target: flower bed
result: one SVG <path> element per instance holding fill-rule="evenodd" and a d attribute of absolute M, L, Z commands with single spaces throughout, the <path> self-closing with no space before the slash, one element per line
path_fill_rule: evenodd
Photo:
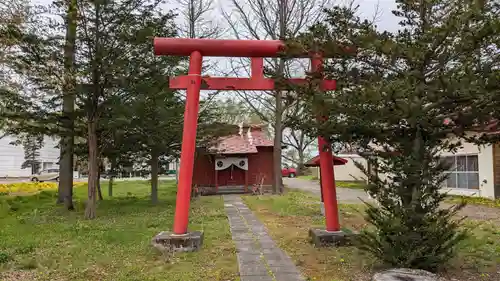
<path fill-rule="evenodd" d="M 18 183 L 0 184 L 0 194 L 23 193 L 34 193 L 45 190 L 57 190 L 58 186 L 58 182 L 20 182 Z M 86 184 L 86 182 L 74 182 L 73 185 L 76 186 L 80 186 Z"/>

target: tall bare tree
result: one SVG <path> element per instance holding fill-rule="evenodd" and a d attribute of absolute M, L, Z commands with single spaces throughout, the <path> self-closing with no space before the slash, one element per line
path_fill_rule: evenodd
<path fill-rule="evenodd" d="M 253 0 L 230 0 L 232 7 L 221 10 L 234 36 L 239 39 L 263 39 L 282 40 L 289 36 L 295 36 L 306 29 L 309 25 L 316 22 L 322 18 L 324 8 L 328 7 L 334 2 L 330 0 L 281 0 L 275 1 Z M 281 169 L 281 148 L 285 117 L 284 111 L 293 104 L 280 90 L 263 94 L 251 93 L 238 93 L 246 101 L 251 109 L 258 113 L 263 120 L 273 124 L 274 134 L 274 184 L 273 192 L 277 193 L 282 186 Z M 279 76 L 284 76 L 295 72 L 295 66 L 283 59 L 273 59 L 267 62 L 275 73 Z M 242 66 L 248 66 L 248 60 L 240 60 L 232 64 L 235 75 L 241 75 Z M 272 115 L 265 114 L 272 112 Z"/>
<path fill-rule="evenodd" d="M 175 0 L 180 6 L 179 13 L 183 23 L 179 25 L 180 35 L 184 37 L 193 38 L 219 38 L 223 32 L 223 29 L 219 22 L 215 21 L 213 13 L 215 9 L 215 2 L 211 0 Z"/>
<path fill-rule="evenodd" d="M 314 138 L 310 137 L 303 132 L 299 130 L 295 130 L 287 128 L 283 133 L 283 144 L 287 146 L 288 149 L 286 151 L 283 155 L 283 159 L 288 160 L 298 167 L 297 168 L 299 174 L 303 174 L 305 170 L 305 166 L 304 165 L 306 161 L 306 157 L 309 157 L 311 152 L 313 143 L 316 142 Z"/>
<path fill-rule="evenodd" d="M 179 35 L 186 38 L 218 38 L 222 33 L 222 29 L 218 22 L 214 20 L 214 16 L 210 14 L 215 11 L 215 2 L 210 0 L 172 0 L 180 6 L 178 10 L 181 23 L 178 23 Z M 201 107 L 199 111 L 200 113 L 205 110 L 207 105 L 216 98 L 216 94 L 208 94 L 208 101 L 205 106 Z M 176 159 L 176 181 L 178 184 L 179 163 L 179 159 Z M 202 68 L 206 69 L 208 65 L 204 64 Z"/>

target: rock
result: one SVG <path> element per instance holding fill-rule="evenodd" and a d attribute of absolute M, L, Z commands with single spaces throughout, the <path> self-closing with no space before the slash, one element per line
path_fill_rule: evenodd
<path fill-rule="evenodd" d="M 402 268 L 400 269 L 392 269 L 377 273 L 373 276 L 372 281 L 438 281 L 438 277 L 434 274 L 427 271 L 411 269 Z"/>

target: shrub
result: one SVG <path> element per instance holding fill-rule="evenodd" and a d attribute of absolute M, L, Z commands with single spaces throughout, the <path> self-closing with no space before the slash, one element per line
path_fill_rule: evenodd
<path fill-rule="evenodd" d="M 8 253 L 4 252 L 0 252 L 0 264 L 3 264 L 9 262 L 11 259 L 10 255 Z"/>

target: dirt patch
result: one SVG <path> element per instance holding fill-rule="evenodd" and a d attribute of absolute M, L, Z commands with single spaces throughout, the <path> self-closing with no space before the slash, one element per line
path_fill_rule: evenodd
<path fill-rule="evenodd" d="M 0 280 L 5 281 L 35 281 L 48 280 L 61 281 L 64 279 L 53 279 L 53 277 L 49 277 L 41 272 L 35 271 L 21 270 L 17 270 L 19 271 L 9 271 L 0 273 Z"/>
<path fill-rule="evenodd" d="M 462 216 L 466 216 L 470 219 L 486 221 L 493 223 L 499 226 L 500 226 L 500 209 L 491 207 L 476 205 L 467 205 L 461 210 L 459 214 Z M 450 204 L 446 204 L 446 206 L 451 206 Z"/>
<path fill-rule="evenodd" d="M 312 227 L 324 227 L 324 217 L 320 215 L 318 204 L 313 204 L 315 199 L 304 193 L 304 197 L 300 198 L 297 194 L 286 194 L 282 196 L 247 197 L 245 201 L 261 221 L 268 229 L 270 235 L 278 244 L 295 262 L 302 272 L 309 280 L 340 281 L 369 281 L 374 273 L 382 269 L 375 259 L 353 247 L 327 248 L 317 249 L 309 243 L 308 230 Z M 481 206 L 469 205 L 459 214 L 469 216 L 464 225 L 469 232 L 470 236 L 458 249 L 458 256 L 452 261 L 448 271 L 440 273 L 441 281 L 496 281 L 500 280 L 500 217 L 497 209 Z M 363 205 L 356 205 L 340 204 L 340 222 L 342 227 L 358 231 L 368 226 L 363 217 Z"/>
<path fill-rule="evenodd" d="M 331 248 L 316 249 L 309 241 L 308 232 L 310 227 L 314 225 L 321 226 L 321 216 L 316 217 L 312 216 L 278 215 L 267 208 L 262 206 L 256 206 L 255 213 L 268 229 L 271 237 L 277 242 L 279 247 L 289 254 L 304 275 L 313 280 L 323 281 L 340 280 L 344 280 L 369 281 L 372 275 L 373 259 L 363 256 L 360 251 L 353 247 Z M 354 211 L 348 208 L 345 210 L 341 210 L 341 222 L 343 226 L 353 229 L 357 229 L 366 225 L 363 219 L 356 215 Z"/>

